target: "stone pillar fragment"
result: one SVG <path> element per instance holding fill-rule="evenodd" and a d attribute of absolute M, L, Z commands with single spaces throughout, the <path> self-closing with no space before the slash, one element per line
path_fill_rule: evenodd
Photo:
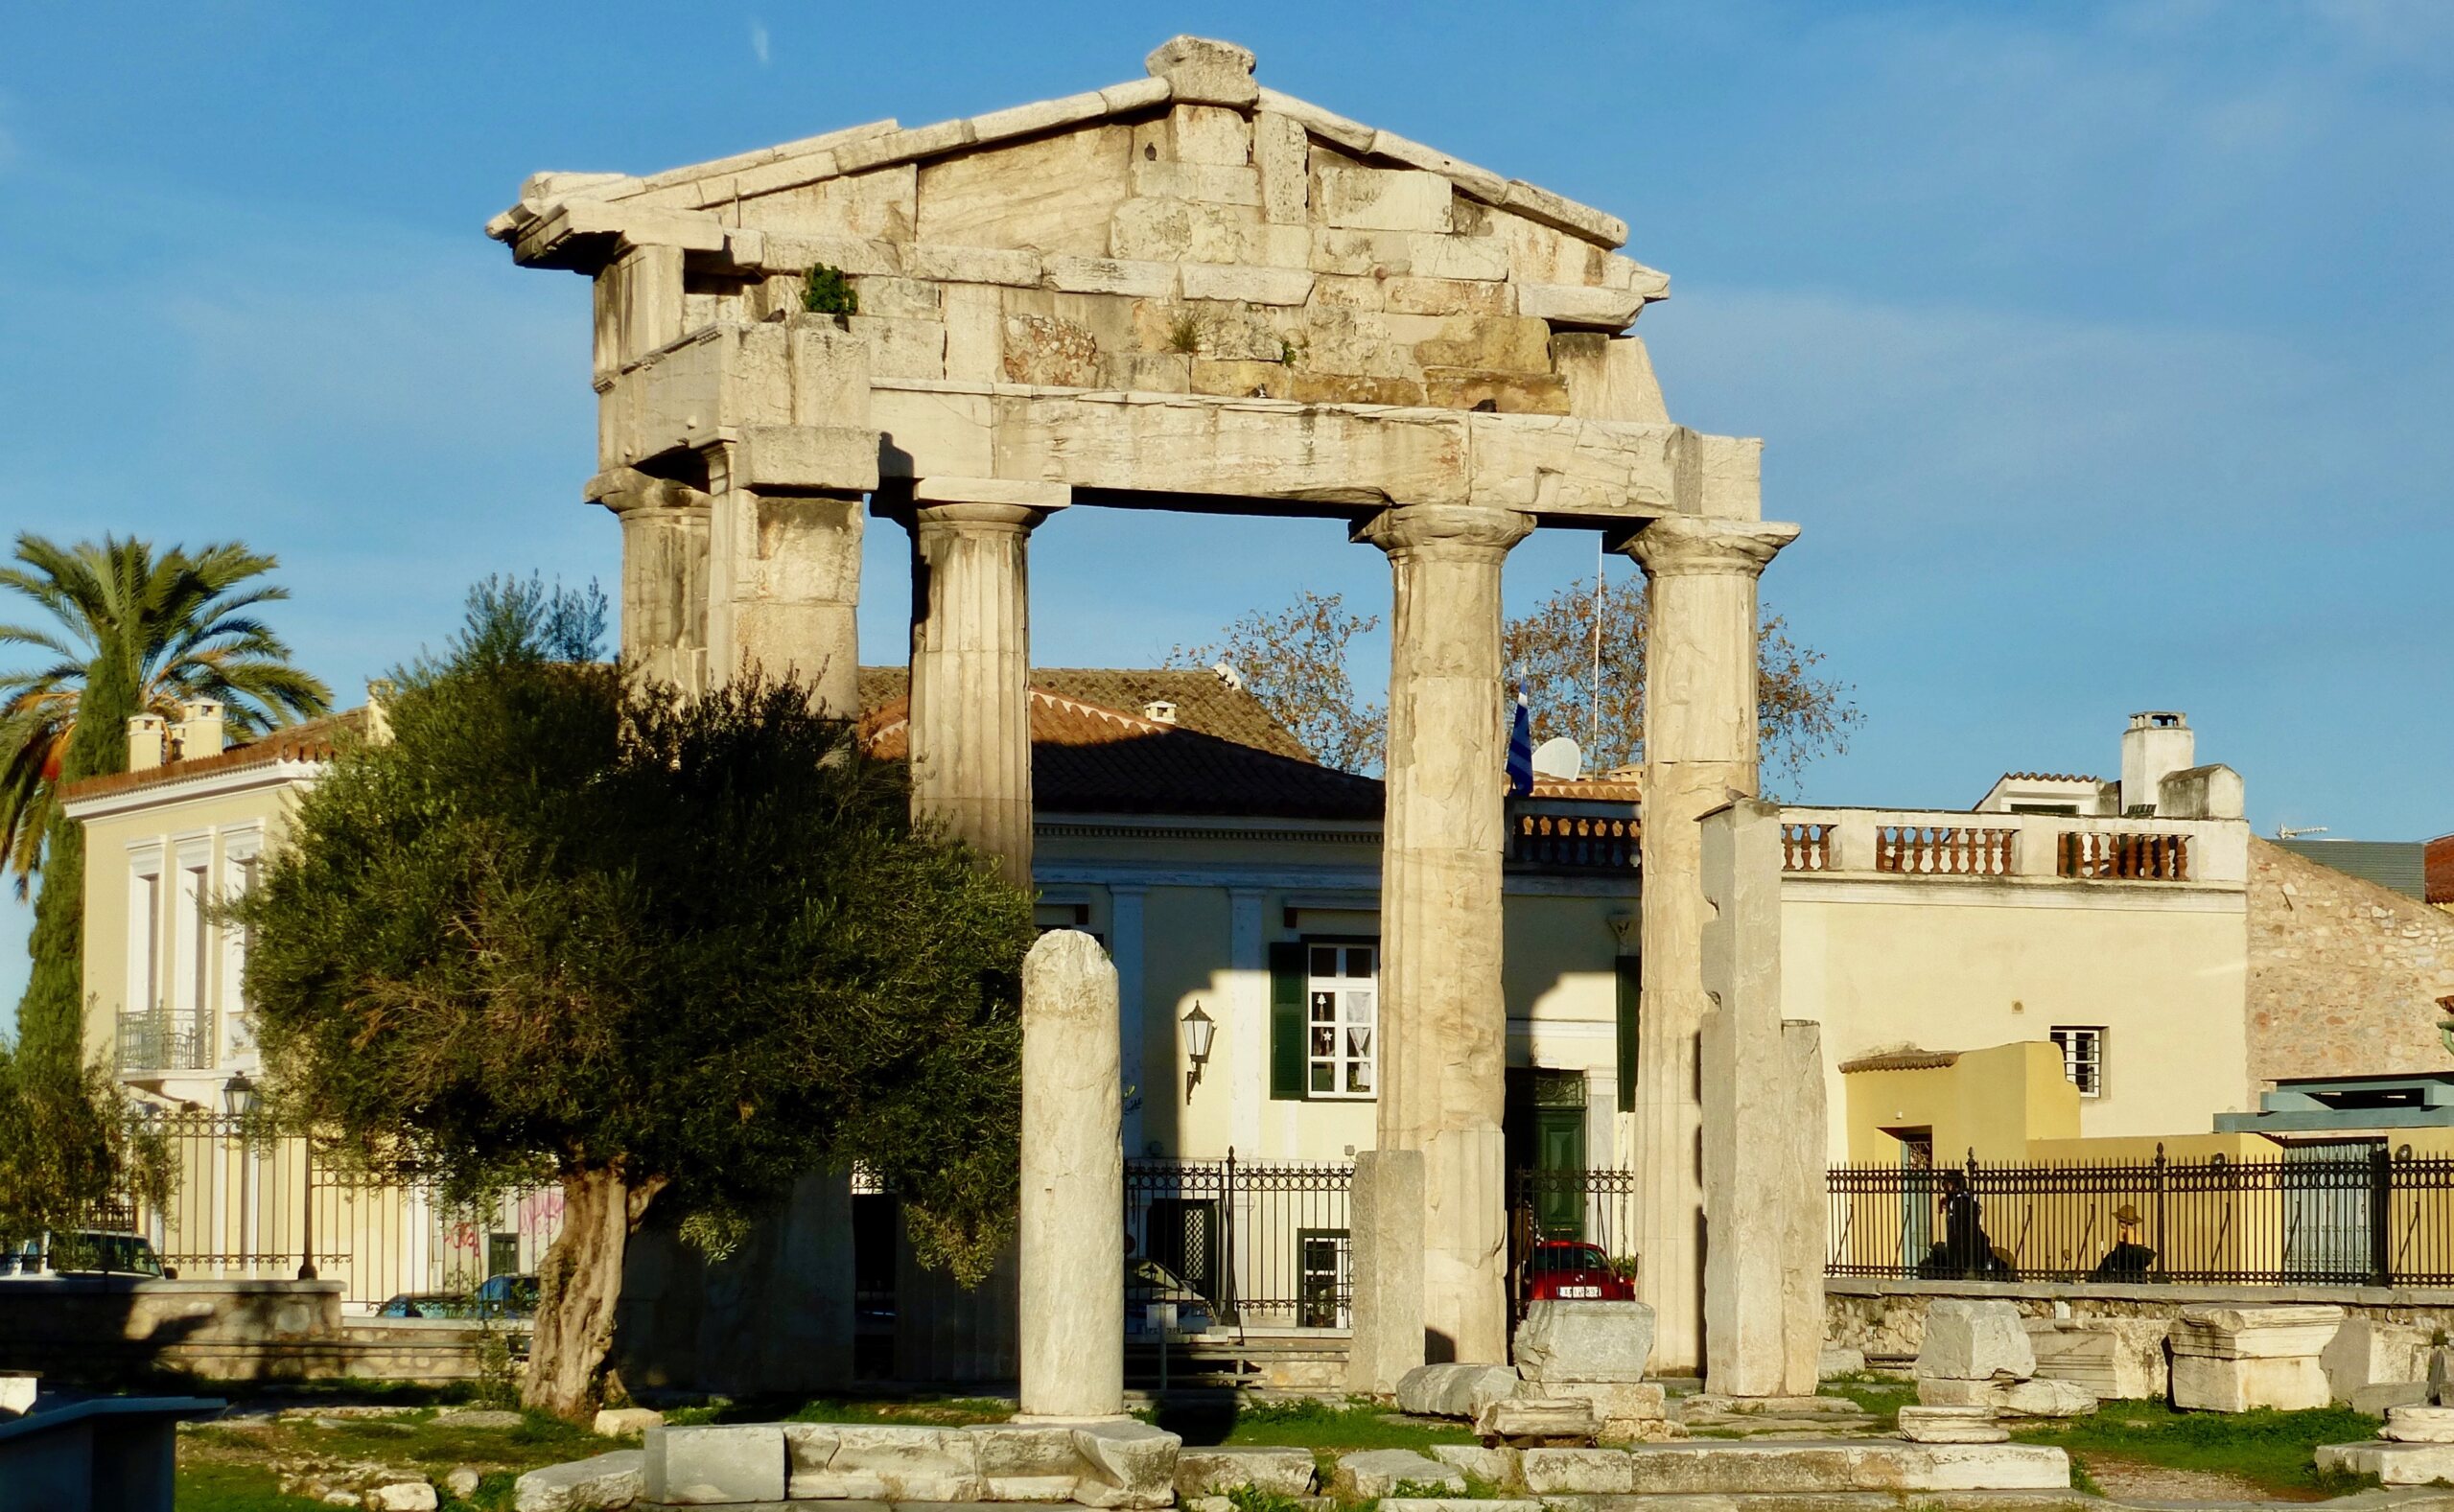
<path fill-rule="evenodd" d="M 1389 554 L 1394 577 L 1382 889 L 1379 1148 L 1424 1152 L 1423 1317 L 1427 1355 L 1435 1361 L 1505 1362 L 1507 1343 L 1503 1115 L 1507 1019 L 1501 975 L 1506 714 L 1500 651 L 1502 566 L 1508 549 L 1532 530 L 1532 520 L 1517 512 L 1463 505 L 1406 505 L 1384 511 L 1357 532 Z"/>
<path fill-rule="evenodd" d="M 912 532 L 914 585 L 910 670 L 909 740 L 913 814 L 996 858 L 1005 875 L 1018 887 L 1031 885 L 1032 832 L 1027 538 L 1047 514 L 1070 501 L 1070 491 L 1061 485 L 1021 485 L 992 480 L 923 479 L 901 513 Z"/>
<path fill-rule="evenodd" d="M 737 438 L 704 448 L 713 497 L 707 625 L 711 679 L 721 682 L 747 670 L 802 683 L 825 711 L 846 718 L 857 716 L 857 610 L 864 520 L 860 499 L 876 485 L 876 433 L 868 430 L 870 353 L 865 342 L 822 318 L 803 316 L 762 341 L 744 345 L 742 362 L 764 361 L 760 377 L 784 389 L 789 424 L 742 426 Z"/>
<path fill-rule="evenodd" d="M 706 672 L 711 499 L 704 491 L 627 468 L 614 468 L 594 477 L 586 486 L 585 497 L 614 512 L 622 527 L 622 568 L 619 607 L 619 644 L 623 659 L 646 678 L 691 692 L 701 689 Z"/>
<path fill-rule="evenodd" d="M 1117 973 L 1097 942 L 1077 930 L 1043 934 L 1025 958 L 1023 970 L 1021 1179 L 1018 1229 L 1020 1275 L 1020 1409 L 1025 1415 L 1073 1418 L 1113 1416 L 1123 1412 L 1124 1241 Z"/>
<path fill-rule="evenodd" d="M 1398 1380 L 1424 1363 L 1423 1288 L 1424 1191 L 1422 1151 L 1414 1150 L 1376 1150 L 1356 1153 L 1350 1197 L 1350 1253 L 1353 1280 L 1347 1387 L 1357 1395 L 1387 1396 L 1396 1392 Z"/>
<path fill-rule="evenodd" d="M 1708 910 L 1702 931 L 1701 982 L 1709 1000 L 1700 1033 L 1701 1157 L 1705 1243 L 1703 1359 L 1706 1389 L 1720 1396 L 1783 1395 L 1787 1372 L 1785 1264 L 1788 1248 L 1790 1142 L 1784 1128 L 1795 1119 L 1780 1015 L 1780 812 L 1777 804 L 1743 799 L 1705 816 L 1700 826 L 1701 889 Z"/>
<path fill-rule="evenodd" d="M 1818 1389 L 1827 1319 L 1823 1281 L 1829 1242 L 1827 1110 L 1820 1023 L 1786 1018 L 1780 1023 L 1787 1082 L 1787 1115 L 1781 1127 L 1786 1163 L 1779 1176 L 1787 1196 L 1783 1254 L 1784 1369 L 1780 1395 L 1811 1395 Z"/>
<path fill-rule="evenodd" d="M 1657 1311 L 1656 1359 L 1665 1373 L 1683 1373 L 1702 1366 L 1701 1106 L 1696 1097 L 1697 1039 L 1707 1006 L 1699 969 L 1704 916 L 1697 821 L 1704 813 L 1757 791 L 1757 582 L 1765 566 L 1797 532 L 1793 524 L 1671 515 L 1652 522 L 1625 546 L 1649 576 L 1644 756 L 1642 973 L 1631 1142 L 1635 1167 L 1647 1175 L 1637 1212 L 1640 1295 Z"/>

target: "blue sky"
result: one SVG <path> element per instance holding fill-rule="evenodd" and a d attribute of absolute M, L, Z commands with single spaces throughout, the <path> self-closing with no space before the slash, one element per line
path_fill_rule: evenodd
<path fill-rule="evenodd" d="M 2454 291 L 2444 233 L 2454 194 L 2454 6 L 2407 4 L 1344 6 L 317 6 L 197 2 L 35 8 L 19 17 L 0 66 L 0 531 L 244 540 L 278 553 L 295 596 L 279 620 L 307 663 L 344 691 L 449 629 L 466 583 L 493 570 L 616 579 L 616 528 L 577 498 L 593 452 L 584 281 L 520 269 L 479 228 L 535 169 L 656 170 L 888 115 L 914 125 L 1136 78 L 1146 50 L 1180 30 L 1244 42 L 1272 85 L 1624 215 L 1633 256 L 1673 274 L 1672 297 L 1641 321 L 1677 420 L 1766 438 L 1765 512 L 1806 527 L 1766 578 L 1767 598 L 1849 683 L 1867 719 L 1850 753 L 1811 768 L 1798 796 L 1831 802 L 1966 804 L 2004 768 L 2109 771 L 2123 715 L 2148 706 L 2188 710 L 2204 757 L 2243 770 L 2254 822 L 2404 839 L 2454 829 L 2445 780 L 2454 730 L 2443 585 L 2454 580 Z M 1301 585 L 1385 606 L 1386 566 L 1329 527 L 1076 511 L 1034 542 L 1035 651 L 1043 664 L 1145 663 Z M 899 531 L 873 531 L 862 628 L 869 660 L 896 659 L 905 607 Z M 1511 557 L 1507 593 L 1521 606 L 1590 569 L 1590 537 L 1544 535 Z M 0 1006 L 19 993 L 24 912 L 0 905 Z"/>

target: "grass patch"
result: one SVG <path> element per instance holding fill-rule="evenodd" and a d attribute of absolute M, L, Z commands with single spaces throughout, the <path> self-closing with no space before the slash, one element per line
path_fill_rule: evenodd
<path fill-rule="evenodd" d="M 279 1493 L 277 1479 L 270 1470 L 236 1464 L 207 1464 L 178 1471 L 175 1500 L 175 1512 L 326 1512 L 323 1503 Z"/>
<path fill-rule="evenodd" d="M 2073 1454 L 2118 1457 L 2170 1469 L 2231 1474 L 2278 1492 L 2340 1494 L 2371 1485 L 2370 1477 L 2322 1475 L 2314 1468 L 2313 1450 L 2320 1444 L 2354 1442 L 2374 1437 L 2382 1419 L 2342 1407 L 2285 1412 L 2267 1409 L 2236 1414 L 2177 1411 L 2160 1402 L 2112 1401 L 2092 1416 L 2024 1427 L 2014 1433 L 2021 1442 L 2057 1445 Z"/>
<path fill-rule="evenodd" d="M 1240 1404 L 1230 1427 L 1211 1442 L 1227 1445 L 1273 1446 L 1334 1450 L 1407 1449 L 1422 1452 L 1437 1444 L 1470 1444 L 1478 1441 L 1465 1425 L 1403 1418 L 1365 1400 L 1337 1405 L 1313 1399 Z"/>
<path fill-rule="evenodd" d="M 1917 1391 L 1914 1384 L 1867 1376 L 1835 1377 L 1821 1384 L 1822 1393 L 1845 1397 L 1874 1420 L 1878 1430 L 1888 1431 L 1897 1428 L 1897 1413 L 1902 1407 L 1917 1404 Z"/>

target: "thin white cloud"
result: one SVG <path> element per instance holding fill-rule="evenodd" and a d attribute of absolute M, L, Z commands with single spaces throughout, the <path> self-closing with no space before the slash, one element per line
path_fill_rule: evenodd
<path fill-rule="evenodd" d="M 752 51 L 760 66 L 763 68 L 769 65 L 771 58 L 771 38 L 767 28 L 761 20 L 754 17 L 749 21 L 749 39 Z"/>

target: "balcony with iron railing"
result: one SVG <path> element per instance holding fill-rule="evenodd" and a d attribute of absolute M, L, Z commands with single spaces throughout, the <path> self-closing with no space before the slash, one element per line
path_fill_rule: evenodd
<path fill-rule="evenodd" d="M 122 1076 L 151 1072 L 209 1069 L 209 1037 L 195 1017 L 159 1011 L 121 1014 L 117 1022 L 115 1067 Z"/>
<path fill-rule="evenodd" d="M 1507 830 L 1505 856 L 1507 868 L 1513 872 L 1635 874 L 1639 871 L 1641 827 L 1634 802 L 1538 798 L 1511 800 L 1507 806 Z"/>
<path fill-rule="evenodd" d="M 1792 876 L 1923 879 L 2026 884 L 2087 883 L 2174 884 L 2242 891 L 2247 873 L 2247 826 L 2238 820 L 2189 820 L 2146 816 L 2126 818 L 1790 806 L 1783 810 L 1783 867 Z"/>

